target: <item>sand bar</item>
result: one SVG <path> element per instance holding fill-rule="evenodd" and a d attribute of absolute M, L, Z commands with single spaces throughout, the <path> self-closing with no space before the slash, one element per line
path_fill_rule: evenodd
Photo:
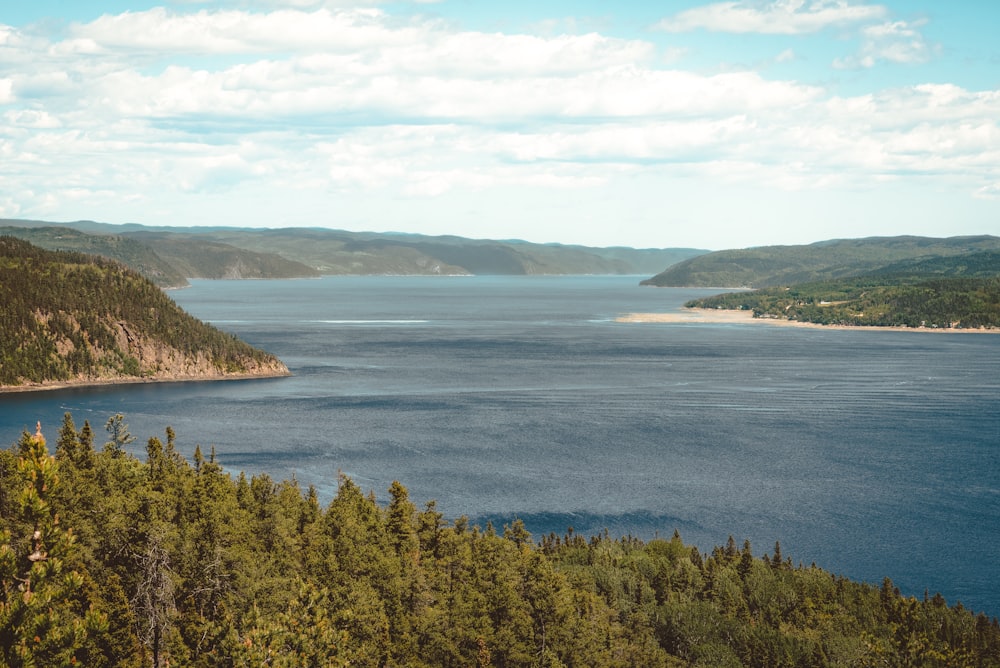
<path fill-rule="evenodd" d="M 684 308 L 677 311 L 662 313 L 628 313 L 615 318 L 616 322 L 626 323 L 727 324 L 759 324 L 764 325 L 836 330 L 881 331 L 938 333 L 1000 333 L 1000 329 L 995 328 L 969 329 L 954 328 L 861 326 L 855 325 L 827 325 L 777 318 L 754 318 L 751 310 L 700 309 Z"/>

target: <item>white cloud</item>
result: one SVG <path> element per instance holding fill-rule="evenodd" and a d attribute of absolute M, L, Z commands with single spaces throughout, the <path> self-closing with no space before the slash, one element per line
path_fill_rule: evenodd
<path fill-rule="evenodd" d="M 45 111 L 39 110 L 26 110 L 15 110 L 9 111 L 3 114 L 4 123 L 13 128 L 52 129 L 60 127 L 61 123 L 57 118 Z"/>
<path fill-rule="evenodd" d="M 923 22 L 910 23 L 903 21 L 894 21 L 864 27 L 861 31 L 863 43 L 859 52 L 852 57 L 834 60 L 834 66 L 841 69 L 870 68 L 883 61 L 904 64 L 911 64 L 927 62 L 938 48 L 931 45 L 917 29 Z"/>
<path fill-rule="evenodd" d="M 0 104 L 9 104 L 15 101 L 15 97 L 13 93 L 13 80 L 10 78 L 0 78 Z"/>
<path fill-rule="evenodd" d="M 718 32 L 742 33 L 779 34 L 791 35 L 814 33 L 828 28 L 859 24 L 884 17 L 887 13 L 886 8 L 880 5 L 857 4 L 844 0 L 814 0 L 808 3 L 804 0 L 775 0 L 765 3 L 741 1 L 719 2 L 683 11 L 656 24 L 656 28 L 670 32 L 685 32 L 701 29 Z"/>
<path fill-rule="evenodd" d="M 795 61 L 797 57 L 796 53 L 791 48 L 784 50 L 777 55 L 774 59 L 776 63 L 782 63 Z"/>
<path fill-rule="evenodd" d="M 974 196 L 980 199 L 991 200 L 1000 200 L 1000 182 L 996 182 L 982 187 L 975 191 Z"/>
<path fill-rule="evenodd" d="M 265 53 L 276 51 L 308 51 L 317 49 L 333 52 L 344 52 L 358 49 L 369 50 L 418 41 L 434 24 L 394 25 L 394 21 L 382 11 L 374 8 L 321 9 L 313 12 L 293 10 L 278 10 L 267 13 L 253 13 L 235 10 L 213 11 L 203 10 L 189 14 L 173 12 L 159 6 L 146 11 L 103 16 L 89 23 L 73 25 L 71 29 L 72 42 L 95 43 L 107 48 L 176 54 L 191 53 L 205 55 L 214 54 Z"/>
<path fill-rule="evenodd" d="M 155 209 L 189 215 L 208 200 L 255 208 L 320 211 L 329 200 L 383 215 L 389 202 L 404 199 L 432 217 L 431 200 L 466 201 L 518 192 L 560 192 L 566 201 L 598 196 L 617 202 L 617 188 L 676 180 L 772 191 L 868 190 L 906 178 L 932 179 L 984 199 L 996 196 L 1000 172 L 1000 91 L 970 91 L 952 84 L 908 86 L 837 98 L 821 87 L 771 79 L 752 71 L 704 74 L 664 63 L 672 55 L 646 41 L 618 39 L 596 34 L 548 36 L 470 32 L 426 19 L 401 19 L 376 9 L 316 10 L 173 12 L 161 9 L 111 16 L 71 27 L 63 40 L 0 30 L 0 192 L 19 194 L 0 209 L 28 216 L 98 217 L 111 210 L 140 217 Z M 863 27 L 856 15 L 883 11 L 877 6 L 829 3 L 771 3 L 752 11 L 780 19 L 800 32 L 816 25 L 860 25 L 871 44 L 913 43 L 896 58 L 916 58 L 920 24 L 879 21 Z M 777 53 L 774 63 L 796 58 L 791 49 Z M 872 59 L 893 57 L 872 47 Z"/>

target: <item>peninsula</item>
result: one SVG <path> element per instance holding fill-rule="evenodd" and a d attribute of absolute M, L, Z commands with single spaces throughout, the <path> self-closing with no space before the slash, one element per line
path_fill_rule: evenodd
<path fill-rule="evenodd" d="M 897 331 L 947 333 L 993 333 L 1000 334 L 1000 328 L 992 327 L 962 328 L 923 326 L 909 327 L 905 325 L 879 326 L 870 325 L 826 324 L 779 317 L 768 314 L 757 314 L 752 310 L 686 307 L 680 310 L 669 312 L 636 312 L 622 314 L 615 318 L 615 322 L 626 323 L 691 324 L 760 324 L 765 325 L 822 329 L 877 331 Z"/>
<path fill-rule="evenodd" d="M 132 382 L 229 379 L 288 375 L 288 369 L 279 359 L 188 315 L 150 280 L 114 261 L 74 252 L 47 251 L 15 237 L 0 238 L 0 392 L 50 389 L 69 386 Z"/>

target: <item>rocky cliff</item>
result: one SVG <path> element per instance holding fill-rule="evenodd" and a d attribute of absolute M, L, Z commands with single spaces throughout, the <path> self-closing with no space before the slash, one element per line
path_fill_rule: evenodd
<path fill-rule="evenodd" d="M 115 262 L 77 253 L 46 251 L 13 237 L 0 237 L 0 391 L 46 388 L 73 384 L 238 378 L 288 375 L 288 369 L 280 360 L 190 316 L 147 279 Z"/>

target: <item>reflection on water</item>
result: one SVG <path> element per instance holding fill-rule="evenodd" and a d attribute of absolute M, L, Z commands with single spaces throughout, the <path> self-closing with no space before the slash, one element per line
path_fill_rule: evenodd
<path fill-rule="evenodd" d="M 784 553 L 846 575 L 878 583 L 887 574 L 907 593 L 922 596 L 924 589 L 1000 615 L 1000 590 L 993 559 L 1000 532 L 1000 336 L 837 331 L 737 325 L 616 323 L 617 314 L 674 309 L 691 296 L 709 291 L 639 289 L 638 279 L 617 277 L 331 278 L 303 281 L 199 282 L 171 295 L 190 312 L 279 355 L 296 375 L 286 378 L 239 382 L 138 385 L 8 395 L 0 399 L 0 437 L 9 444 L 39 418 L 53 436 L 64 411 L 99 428 L 111 413 L 125 413 L 141 457 L 145 440 L 172 425 L 183 451 L 212 444 L 225 467 L 313 484 L 329 500 L 340 470 L 383 498 L 392 479 L 404 482 L 417 502 L 434 499 L 447 516 L 467 515 L 501 524 L 518 515 L 534 533 L 608 531 L 649 537 L 674 531 L 706 550 L 732 536 L 750 539 L 759 555 L 781 540 Z"/>

